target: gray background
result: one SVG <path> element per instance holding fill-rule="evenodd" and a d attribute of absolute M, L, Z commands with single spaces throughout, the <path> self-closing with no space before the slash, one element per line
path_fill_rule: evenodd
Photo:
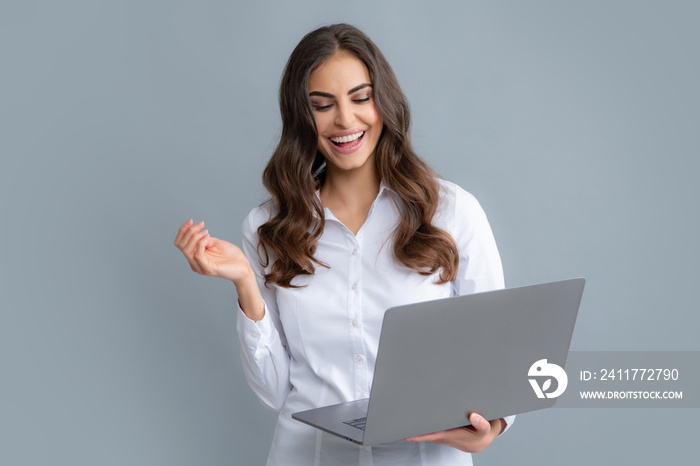
<path fill-rule="evenodd" d="M 204 219 L 213 235 L 237 241 L 242 217 L 265 197 L 259 177 L 280 132 L 276 95 L 281 70 L 292 48 L 305 33 L 322 24 L 344 20 L 360 27 L 376 41 L 392 64 L 413 107 L 415 148 L 439 173 L 477 195 L 489 216 L 503 259 L 507 284 L 512 286 L 575 276 L 589 279 L 571 349 L 582 350 L 697 350 L 698 186 L 700 80 L 698 2 L 662 1 L 321 2 L 143 1 L 1 1 L 0 6 L 0 191 L 2 202 L 0 353 L 0 465 L 244 465 L 264 462 L 276 417 L 257 402 L 242 377 L 234 328 L 234 288 L 225 282 L 194 275 L 172 243 L 178 226 L 189 218 Z M 476 456 L 477 464 L 526 464 L 555 465 L 688 463 L 695 455 L 697 410 L 627 409 L 553 409 L 521 416 L 514 427 L 487 451 Z"/>

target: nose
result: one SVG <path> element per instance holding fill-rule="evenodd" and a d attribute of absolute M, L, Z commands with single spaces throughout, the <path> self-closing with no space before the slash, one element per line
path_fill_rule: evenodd
<path fill-rule="evenodd" d="M 339 103 L 336 107 L 335 124 L 339 127 L 346 128 L 350 128 L 354 120 L 354 115 L 353 110 L 351 106 L 345 103 Z"/>

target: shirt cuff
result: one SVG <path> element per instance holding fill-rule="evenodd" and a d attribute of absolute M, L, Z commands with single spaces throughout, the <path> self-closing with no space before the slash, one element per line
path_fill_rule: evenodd
<path fill-rule="evenodd" d="M 248 318 L 238 304 L 238 309 L 237 330 L 242 343 L 245 347 L 253 351 L 261 345 L 267 346 L 270 342 L 274 340 L 275 329 L 272 320 L 269 315 L 266 303 L 262 320 L 256 322 Z"/>
<path fill-rule="evenodd" d="M 503 418 L 506 423 L 506 427 L 504 429 L 499 435 L 501 435 L 503 434 L 510 428 L 514 421 L 516 416 L 514 415 L 510 416 L 507 416 Z"/>

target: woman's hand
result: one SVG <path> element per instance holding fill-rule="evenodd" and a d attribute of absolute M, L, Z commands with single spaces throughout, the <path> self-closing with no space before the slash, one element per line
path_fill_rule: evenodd
<path fill-rule="evenodd" d="M 204 226 L 203 221 L 195 225 L 191 219 L 181 226 L 175 239 L 174 244 L 185 256 L 193 271 L 202 275 L 220 277 L 232 281 L 236 287 L 240 307 L 247 317 L 255 321 L 261 320 L 265 313 L 265 305 L 258 287 L 254 273 L 248 260 L 240 248 L 228 242 L 210 236 L 208 230 L 203 230 Z"/>
<path fill-rule="evenodd" d="M 191 219 L 181 226 L 175 239 L 174 244 L 185 256 L 193 271 L 202 275 L 220 277 L 230 280 L 237 285 L 243 281 L 252 277 L 252 270 L 246 257 L 238 247 L 228 242 L 210 236 L 208 230 L 204 230 L 204 221 L 195 225 Z"/>
<path fill-rule="evenodd" d="M 405 440 L 414 442 L 429 441 L 439 444 L 443 444 L 470 453 L 476 453 L 486 449 L 505 426 L 505 421 L 498 419 L 490 422 L 480 415 L 473 412 L 469 418 L 471 426 L 461 427 L 444 431 L 408 438 Z"/>

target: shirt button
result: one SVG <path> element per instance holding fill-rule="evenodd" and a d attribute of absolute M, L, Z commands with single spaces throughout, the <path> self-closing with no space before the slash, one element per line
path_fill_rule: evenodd
<path fill-rule="evenodd" d="M 254 331 L 251 334 L 252 337 L 254 338 L 258 338 L 259 336 L 258 332 Z"/>
<path fill-rule="evenodd" d="M 352 255 L 355 256 L 357 255 L 358 251 L 359 250 L 355 249 L 352 251 Z"/>
<path fill-rule="evenodd" d="M 362 356 L 358 354 L 355 358 L 357 362 L 361 362 L 363 358 L 362 357 Z"/>
<path fill-rule="evenodd" d="M 358 286 L 357 283 L 354 283 L 351 288 L 353 289 L 351 290 L 356 290 Z"/>
<path fill-rule="evenodd" d="M 355 319 L 353 319 L 351 323 L 353 327 L 357 327 L 358 323 L 359 322 Z"/>

